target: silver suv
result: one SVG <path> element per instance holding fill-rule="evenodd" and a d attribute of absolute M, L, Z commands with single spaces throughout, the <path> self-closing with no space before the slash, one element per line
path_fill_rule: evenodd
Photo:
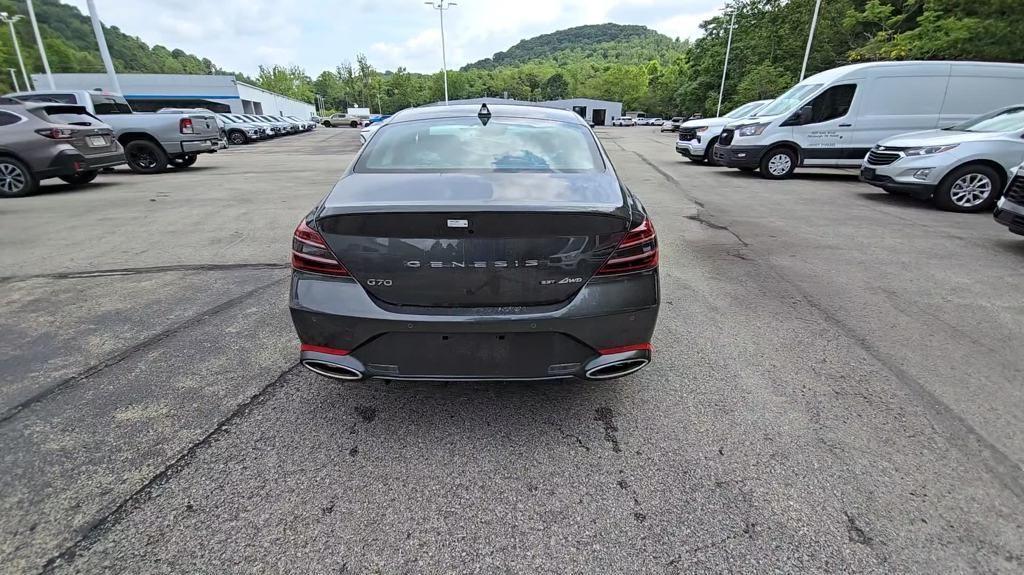
<path fill-rule="evenodd" d="M 114 137 L 112 128 L 91 114 L 82 106 L 59 103 L 25 103 L 7 98 L 0 98 L 0 197 L 13 197 L 29 195 L 36 191 L 40 179 L 59 178 L 70 184 L 83 185 L 95 179 L 100 169 L 125 164 L 124 150 Z"/>
<path fill-rule="evenodd" d="M 997 110 L 943 129 L 909 133 L 885 139 L 872 148 L 862 163 L 861 180 L 892 193 L 905 193 L 924 199 L 931 197 L 937 206 L 946 210 L 960 212 L 975 212 L 991 209 L 1010 179 L 1011 170 L 1024 160 L 1024 104 Z"/>

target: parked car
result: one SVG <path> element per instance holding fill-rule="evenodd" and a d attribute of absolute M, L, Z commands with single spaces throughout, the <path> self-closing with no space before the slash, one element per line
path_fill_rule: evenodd
<path fill-rule="evenodd" d="M 185 114 L 190 114 L 200 118 L 212 118 L 216 123 L 218 127 L 218 137 L 219 135 L 218 149 L 226 149 L 228 146 L 227 134 L 224 121 L 216 113 L 206 109 L 200 108 L 163 108 L 156 111 L 156 113 Z M 194 161 L 186 164 L 183 159 L 172 159 L 170 165 L 173 167 L 187 167 L 192 165 Z"/>
<path fill-rule="evenodd" d="M 650 342 L 659 309 L 657 234 L 641 202 L 622 184 L 607 154 L 577 113 L 557 108 L 497 105 L 458 105 L 405 109 L 374 134 L 329 193 L 299 223 L 292 240 L 291 316 L 300 340 L 300 363 L 315 373 L 337 379 L 483 380 L 614 379 L 642 369 L 653 357 Z M 513 148 L 506 136 L 515 133 Z"/>
<path fill-rule="evenodd" d="M 660 128 L 660 132 L 673 132 L 678 130 L 680 126 L 685 120 L 683 117 L 672 117 L 672 118 L 662 123 Z"/>
<path fill-rule="evenodd" d="M 665 120 L 661 118 L 655 117 L 656 118 L 652 118 L 648 119 L 648 124 L 654 126 L 661 126 L 665 121 Z"/>
<path fill-rule="evenodd" d="M 1009 180 L 1011 171 L 1024 160 L 1024 104 L 1001 109 L 943 129 L 910 133 L 884 139 L 867 154 L 860 171 L 862 180 L 892 193 L 906 193 L 922 199 L 931 198 L 938 207 L 949 211 L 973 212 L 991 209 Z"/>
<path fill-rule="evenodd" d="M 721 117 L 692 119 L 682 123 L 677 130 L 679 134 L 675 146 L 676 151 L 684 157 L 698 163 L 706 161 L 711 165 L 715 165 L 713 154 L 714 147 L 724 127 L 730 123 L 753 114 L 770 102 L 770 100 L 759 100 L 744 104 Z"/>
<path fill-rule="evenodd" d="M 1011 180 L 1002 197 L 998 200 L 994 212 L 994 217 L 996 221 L 1008 227 L 1010 232 L 1020 235 L 1024 235 L 1024 163 L 1014 168 L 1011 173 Z"/>
<path fill-rule="evenodd" d="M 620 116 L 622 117 L 613 118 L 612 122 L 612 126 L 619 126 L 623 127 L 628 126 L 632 126 L 636 125 L 634 118 L 627 116 Z"/>
<path fill-rule="evenodd" d="M 308 120 L 303 120 L 295 116 L 289 115 L 284 117 L 288 119 L 298 123 L 300 126 L 302 131 L 309 131 L 314 129 L 317 124 L 313 122 Z"/>
<path fill-rule="evenodd" d="M 263 128 L 266 132 L 267 138 L 273 138 L 283 135 L 279 125 L 252 114 L 235 114 L 234 116 L 246 122 L 250 122 Z"/>
<path fill-rule="evenodd" d="M 148 174 L 163 171 L 174 161 L 181 165 L 195 163 L 199 154 L 214 153 L 218 150 L 219 129 L 214 119 L 204 114 L 197 116 L 192 114 L 170 115 L 147 113 L 134 113 L 128 103 L 121 95 L 102 91 L 68 90 L 45 90 L 19 93 L 7 95 L 20 100 L 70 104 L 83 106 L 91 114 L 112 127 L 115 137 L 124 148 L 127 164 L 134 172 Z"/>
<path fill-rule="evenodd" d="M 359 127 L 363 124 L 364 119 L 359 117 L 353 116 L 343 113 L 336 113 L 323 120 L 322 124 L 326 127 L 343 126 L 348 126 L 354 128 Z"/>
<path fill-rule="evenodd" d="M 23 102 L 8 98 L 0 98 L 0 196 L 11 197 L 30 195 L 36 191 L 40 180 L 58 177 L 69 184 L 80 185 L 88 183 L 96 178 L 100 169 L 125 164 L 124 149 L 114 137 L 113 129 L 91 114 L 82 106 L 66 104 Z"/>
<path fill-rule="evenodd" d="M 715 159 L 725 166 L 751 170 L 758 169 L 763 177 L 777 179 L 790 177 L 798 166 L 859 167 L 864 157 L 877 142 L 889 137 L 913 131 L 932 129 L 966 120 L 978 114 L 1018 103 L 1024 90 L 1024 65 L 1000 63 L 924 61 L 862 63 L 840 67 L 808 77 L 750 117 L 725 126 L 714 150 Z"/>
<path fill-rule="evenodd" d="M 239 145 L 248 144 L 268 137 L 266 133 L 266 127 L 251 122 L 245 121 L 239 117 L 233 114 L 218 114 L 218 116 L 224 123 L 228 141 L 234 145 Z"/>
<path fill-rule="evenodd" d="M 283 134 L 292 134 L 298 131 L 295 124 L 292 123 L 271 115 L 260 115 L 259 117 L 277 127 L 278 131 Z"/>

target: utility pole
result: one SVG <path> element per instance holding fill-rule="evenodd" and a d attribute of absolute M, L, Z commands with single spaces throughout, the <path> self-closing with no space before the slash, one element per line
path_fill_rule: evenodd
<path fill-rule="evenodd" d="M 8 68 L 8 71 L 9 70 L 14 87 L 15 92 L 20 92 L 20 87 L 19 87 L 15 73 L 15 69 L 13 68 Z"/>
<path fill-rule="evenodd" d="M 735 17 L 735 6 L 730 19 L 728 38 L 722 77 L 716 113 L 716 117 L 721 117 L 721 108 L 728 65 L 731 48 L 731 43 L 733 34 Z"/>
<path fill-rule="evenodd" d="M 110 82 L 115 92 L 120 94 L 121 90 L 109 51 L 95 5 L 94 0 L 87 0 L 87 4 L 94 32 L 99 47 L 101 58 L 104 64 Z"/>
<path fill-rule="evenodd" d="M 27 0 L 27 6 L 29 18 L 31 23 L 48 83 L 51 90 L 56 90 L 55 85 L 42 39 L 34 12 L 33 4 L 33 0 Z"/>
<path fill-rule="evenodd" d="M 31 84 L 28 77 L 14 28 L 14 23 L 23 18 L 23 15 L 17 15 L 11 16 L 5 12 L 0 12 L 0 21 L 6 22 L 9 26 L 10 31 L 17 58 L 19 62 L 20 67 L 26 86 L 26 90 L 31 90 Z"/>
<path fill-rule="evenodd" d="M 424 2 L 439 11 L 441 28 L 442 50 L 443 75 L 444 87 L 445 105 L 448 105 L 449 98 L 448 87 L 446 57 L 445 35 L 444 24 L 444 11 L 448 9 L 452 6 L 456 6 L 458 3 L 442 0 L 438 0 L 437 2 L 431 1 Z"/>
<path fill-rule="evenodd" d="M 804 79 L 812 44 L 818 18 L 821 0 L 816 0 L 811 24 L 801 71 L 800 76 L 800 82 Z"/>

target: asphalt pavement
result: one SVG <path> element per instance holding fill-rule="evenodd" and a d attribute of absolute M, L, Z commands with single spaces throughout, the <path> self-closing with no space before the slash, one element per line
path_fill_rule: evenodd
<path fill-rule="evenodd" d="M 952 214 L 860 184 L 851 173 L 817 170 L 780 182 L 688 162 L 673 152 L 672 135 L 639 127 L 599 130 L 623 181 L 643 199 L 656 224 L 661 248 L 662 305 L 651 367 L 614 382 L 478 383 L 337 382 L 297 367 L 297 341 L 287 313 L 288 250 L 293 227 L 345 168 L 359 147 L 356 130 L 326 129 L 201 157 L 194 168 L 147 177 L 119 170 L 79 190 L 49 183 L 38 197 L 0 201 L 0 573 L 417 573 L 965 572 L 1020 573 L 1024 564 L 1024 303 L 1016 288 L 1024 277 L 1024 242 L 984 214 Z"/>

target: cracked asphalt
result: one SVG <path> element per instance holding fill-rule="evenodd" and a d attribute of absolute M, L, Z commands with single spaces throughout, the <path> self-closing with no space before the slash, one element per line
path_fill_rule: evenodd
<path fill-rule="evenodd" d="M 957 572 L 1020 573 L 1024 568 L 1024 304 L 1020 296 L 1024 242 L 984 215 L 951 214 L 862 185 L 848 172 L 806 171 L 783 183 L 689 163 L 674 153 L 671 136 L 638 126 L 599 132 L 625 183 L 645 201 L 660 234 L 663 301 L 652 366 L 625 380 L 600 383 L 348 383 L 325 380 L 296 366 L 297 342 L 287 314 L 288 245 L 294 225 L 342 172 L 358 147 L 355 130 L 324 130 L 202 157 L 194 168 L 145 178 L 120 170 L 79 191 L 49 184 L 39 196 L 0 203 L 0 573 L 424 573 Z"/>

